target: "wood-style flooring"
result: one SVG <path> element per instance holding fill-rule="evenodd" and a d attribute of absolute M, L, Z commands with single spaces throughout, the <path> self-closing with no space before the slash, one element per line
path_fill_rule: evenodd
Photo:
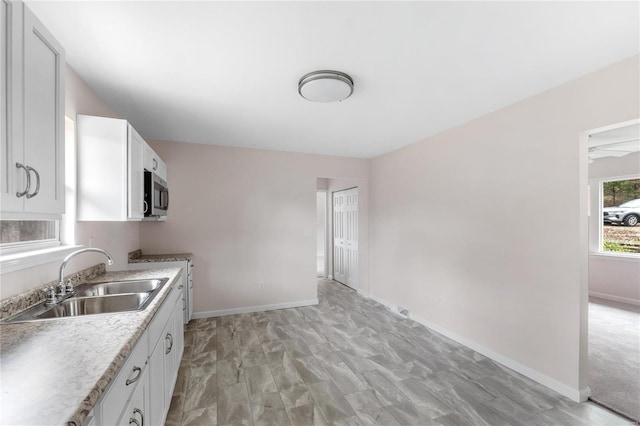
<path fill-rule="evenodd" d="M 194 320 L 186 328 L 184 356 L 166 425 L 174 426 L 250 424 L 261 425 L 486 425 L 618 425 L 631 423 L 591 403 L 577 404 L 463 346 L 416 323 L 393 314 L 375 301 L 361 297 L 353 290 L 332 281 L 320 280 L 318 289 L 319 305 L 306 307 Z"/>

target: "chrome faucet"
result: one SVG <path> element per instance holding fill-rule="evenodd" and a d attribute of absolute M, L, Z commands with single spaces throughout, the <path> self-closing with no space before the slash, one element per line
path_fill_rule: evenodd
<path fill-rule="evenodd" d="M 59 274 L 59 281 L 58 285 L 59 289 L 57 295 L 59 301 L 73 294 L 74 292 L 73 284 L 70 282 L 65 286 L 64 279 L 64 270 L 68 262 L 79 254 L 89 252 L 96 252 L 104 254 L 108 259 L 108 265 L 113 265 L 113 259 L 111 255 L 104 250 L 97 248 L 84 248 L 76 251 L 68 255 L 63 261 L 60 267 Z"/>

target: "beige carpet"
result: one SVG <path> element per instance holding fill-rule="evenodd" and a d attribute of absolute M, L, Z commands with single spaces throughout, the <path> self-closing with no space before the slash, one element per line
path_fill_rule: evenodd
<path fill-rule="evenodd" d="M 640 307 L 623 304 L 590 297 L 589 310 L 589 385 L 592 392 L 591 399 L 599 403 L 623 414 L 637 422 L 640 421 Z"/>

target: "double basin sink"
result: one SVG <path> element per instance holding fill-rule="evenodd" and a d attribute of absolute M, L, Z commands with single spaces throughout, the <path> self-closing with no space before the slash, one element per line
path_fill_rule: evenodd
<path fill-rule="evenodd" d="M 162 279 L 146 279 L 126 280 L 83 284 L 76 287 L 75 292 L 72 296 L 56 304 L 49 304 L 41 303 L 8 318 L 2 322 L 20 322 L 89 315 L 143 310 L 152 301 L 169 279 L 167 277 Z"/>

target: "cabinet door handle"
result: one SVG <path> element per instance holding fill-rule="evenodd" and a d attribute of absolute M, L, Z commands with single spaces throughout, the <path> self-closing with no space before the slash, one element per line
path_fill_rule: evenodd
<path fill-rule="evenodd" d="M 166 340 L 170 340 L 169 341 L 170 346 L 165 350 L 165 354 L 169 354 L 171 352 L 173 345 L 173 338 L 171 334 L 169 333 L 168 332 L 165 338 Z"/>
<path fill-rule="evenodd" d="M 28 199 L 35 197 L 39 192 L 40 188 L 40 177 L 39 173 L 36 169 L 29 166 L 25 166 L 29 173 L 30 172 L 32 171 L 35 173 L 36 177 L 36 187 L 35 191 L 31 194 L 27 194 L 26 197 Z"/>
<path fill-rule="evenodd" d="M 141 368 L 136 366 L 133 367 L 133 372 L 137 372 L 138 373 L 135 377 L 131 379 L 127 379 L 125 383 L 126 385 L 127 386 L 135 382 L 140 378 L 141 372 Z"/>
<path fill-rule="evenodd" d="M 16 168 L 20 169 L 21 168 L 25 170 L 26 176 L 26 188 L 21 192 L 16 192 L 16 196 L 19 198 L 25 195 L 29 192 L 30 188 L 30 174 L 29 169 L 22 164 L 17 162 L 16 164 Z"/>
<path fill-rule="evenodd" d="M 140 409 L 136 408 L 134 408 L 133 413 L 135 417 L 135 413 L 136 414 L 139 414 L 141 419 L 141 423 L 138 423 L 134 416 L 130 418 L 129 423 L 130 424 L 135 423 L 136 425 L 137 426 L 144 426 L 144 417 L 143 413 Z"/>
<path fill-rule="evenodd" d="M 154 171 L 157 170 L 158 166 L 158 163 L 156 159 L 154 159 L 156 158 L 152 159 L 153 163 L 153 169 Z"/>

